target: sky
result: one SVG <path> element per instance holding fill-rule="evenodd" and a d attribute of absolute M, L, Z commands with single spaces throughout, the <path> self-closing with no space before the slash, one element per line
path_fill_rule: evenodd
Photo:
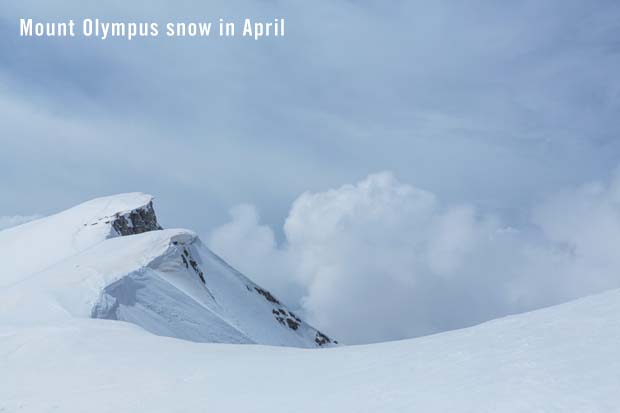
<path fill-rule="evenodd" d="M 615 171 L 620 162 L 620 5 L 615 1 L 471 1 L 280 1 L 274 0 L 150 2 L 38 2 L 25 0 L 2 5 L 0 18 L 0 227 L 59 211 L 94 197 L 132 191 L 154 194 L 163 226 L 194 228 L 219 254 L 281 295 L 315 324 L 350 342 L 378 341 L 431 333 L 545 305 L 615 286 L 613 253 L 589 251 L 587 245 L 605 245 L 616 236 Z M 19 17 L 53 21 L 89 17 L 112 21 L 201 21 L 205 19 L 286 18 L 286 37 L 255 41 L 248 39 L 20 39 Z M 585 233 L 602 225 L 589 244 L 579 246 L 573 231 Z M 371 292 L 384 292 L 376 307 L 358 305 L 375 299 Z M 360 314 L 373 320 L 374 329 L 359 324 Z M 487 243 L 500 233 L 505 241 Z"/>

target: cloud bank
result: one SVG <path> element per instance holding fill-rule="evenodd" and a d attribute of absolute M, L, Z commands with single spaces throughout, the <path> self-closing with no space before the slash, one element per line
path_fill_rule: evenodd
<path fill-rule="evenodd" d="M 603 181 L 620 158 L 620 47 L 620 4 L 616 1 L 579 2 L 562 0 L 509 2 L 348 1 L 268 2 L 259 0 L 159 2 L 149 3 L 64 1 L 45 4 L 38 0 L 3 3 L 0 21 L 0 215 L 52 213 L 91 198 L 120 192 L 141 191 L 156 194 L 162 225 L 188 227 L 204 234 L 225 220 L 228 206 L 248 201 L 254 204 L 235 209 L 229 223 L 211 232 L 211 245 L 239 268 L 306 312 L 312 322 L 352 343 L 406 337 L 454 328 L 616 286 L 616 180 L 567 191 L 539 202 L 545 194 L 593 180 Z M 45 20 L 94 17 L 112 21 L 174 21 L 224 17 L 229 19 L 286 17 L 288 35 L 276 42 L 210 41 L 195 39 L 75 39 L 20 39 L 17 21 L 24 16 Z M 383 168 L 392 170 L 403 182 L 385 173 L 353 185 L 336 187 Z M 432 194 L 407 183 L 432 189 Z"/>
<path fill-rule="evenodd" d="M 4 3 L 0 15 L 0 189 L 12 194 L 0 200 L 0 215 L 26 214 L 35 203 L 46 210 L 32 211 L 49 214 L 94 197 L 121 192 L 142 191 L 156 194 L 162 221 L 204 232 L 224 221 L 228 207 L 248 200 L 259 207 L 263 220 L 277 230 L 288 213 L 286 206 L 305 189 L 320 190 L 358 179 L 370 171 L 393 170 L 403 180 L 430 189 L 448 203 L 475 201 L 477 208 L 512 215 L 515 222 L 535 198 L 557 188 L 601 178 L 619 160 L 620 52 L 620 4 L 616 1 L 579 2 L 566 0 L 464 3 L 457 1 L 341 1 L 287 2 L 262 0 L 153 2 L 148 5 L 120 1 L 92 2 L 73 0 L 44 4 L 40 1 L 24 0 Z M 97 18 L 108 21 L 191 21 L 207 19 L 286 18 L 288 35 L 275 41 L 199 39 L 29 39 L 19 37 L 19 19 L 25 17 L 52 22 L 64 18 Z"/>
<path fill-rule="evenodd" d="M 278 246 L 271 228 L 261 224 L 255 206 L 243 205 L 232 209 L 231 220 L 211 233 L 208 244 L 231 263 L 274 291 L 290 304 L 301 308 L 308 320 L 348 343 L 362 343 L 411 337 L 463 327 L 501 316 L 551 305 L 588 294 L 620 286 L 620 255 L 616 252 L 620 241 L 620 174 L 616 174 L 608 183 L 595 183 L 552 195 L 533 209 L 527 226 L 520 230 L 506 226 L 499 217 L 481 213 L 471 204 L 447 205 L 431 193 L 398 181 L 392 173 L 373 174 L 358 183 L 322 192 L 305 192 L 294 201 L 284 225 L 285 241 Z"/>

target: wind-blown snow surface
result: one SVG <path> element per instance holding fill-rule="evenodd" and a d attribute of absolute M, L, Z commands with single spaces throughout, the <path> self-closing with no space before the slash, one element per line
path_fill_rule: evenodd
<path fill-rule="evenodd" d="M 613 291 L 555 307 L 493 321 L 475 327 L 412 340 L 361 346 L 339 347 L 317 351 L 289 348 L 195 343 L 153 335 L 129 324 L 103 320 L 79 320 L 47 326 L 19 327 L 0 324 L 0 411 L 13 412 L 176 412 L 208 411 L 223 412 L 619 412 L 620 400 L 620 291 Z"/>
<path fill-rule="evenodd" d="M 0 262 L 3 266 L 0 278 L 0 323 L 47 324 L 62 322 L 72 318 L 100 318 L 128 321 L 156 334 L 201 342 L 248 343 L 310 347 L 331 345 L 330 339 L 305 323 L 268 292 L 236 271 L 205 247 L 193 232 L 186 230 L 161 230 L 152 207 L 152 197 L 137 193 L 96 199 L 56 215 L 0 232 Z"/>

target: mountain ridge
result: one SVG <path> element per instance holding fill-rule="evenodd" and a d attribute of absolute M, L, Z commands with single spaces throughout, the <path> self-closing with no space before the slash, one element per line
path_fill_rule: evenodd
<path fill-rule="evenodd" d="M 0 259 L 20 251 L 30 256 L 23 240 L 38 239 L 39 247 L 47 243 L 40 238 L 50 238 L 56 257 L 42 252 L 43 258 L 38 266 L 27 262 L 14 265 L 12 278 L 14 282 L 0 292 L 2 314 L 0 319 L 19 319 L 25 322 L 39 322 L 68 317 L 90 317 L 132 322 L 153 333 L 199 342 L 250 343 L 306 347 L 321 347 L 337 344 L 331 338 L 306 323 L 292 312 L 267 290 L 253 282 L 208 249 L 194 232 L 182 229 L 163 229 L 157 219 L 153 205 L 153 197 L 142 193 L 131 193 L 92 200 L 60 213 L 0 233 L 0 244 L 20 245 L 18 249 L 1 248 Z M 57 233 L 49 234 L 49 228 L 56 228 Z"/>

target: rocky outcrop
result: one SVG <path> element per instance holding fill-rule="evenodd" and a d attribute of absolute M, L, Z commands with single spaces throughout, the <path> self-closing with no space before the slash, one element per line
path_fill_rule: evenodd
<path fill-rule="evenodd" d="M 203 284 L 206 284 L 204 273 L 199 266 L 197 262 L 191 254 L 186 246 L 183 245 L 182 248 L 181 258 L 184 265 L 188 270 L 191 267 L 198 276 Z M 173 241 L 173 245 L 177 246 L 179 245 L 179 241 Z"/>
<path fill-rule="evenodd" d="M 281 303 L 268 291 L 261 288 L 255 285 L 254 289 L 268 301 L 274 304 L 281 305 Z"/>
<path fill-rule="evenodd" d="M 257 286 L 254 286 L 254 290 L 274 306 L 272 313 L 276 321 L 277 321 L 283 326 L 287 327 L 296 332 L 304 322 L 292 312 L 288 310 L 268 291 Z M 338 342 L 329 338 L 328 336 L 317 330 L 314 339 L 315 344 L 319 347 L 326 346 L 332 344 L 338 344 Z"/>
<path fill-rule="evenodd" d="M 162 228 L 159 224 L 151 201 L 148 204 L 141 208 L 136 209 L 122 214 L 118 213 L 111 219 L 112 227 L 120 237 L 158 230 L 162 230 Z"/>
<path fill-rule="evenodd" d="M 315 338 L 315 343 L 320 347 L 331 343 L 338 344 L 338 342 L 337 341 L 333 341 L 327 336 L 319 331 L 317 331 Z"/>

